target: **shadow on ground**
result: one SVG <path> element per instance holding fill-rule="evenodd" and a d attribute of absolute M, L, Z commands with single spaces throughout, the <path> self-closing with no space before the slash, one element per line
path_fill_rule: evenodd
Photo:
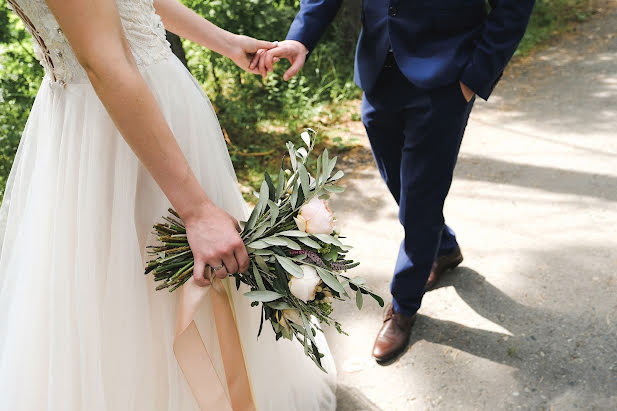
<path fill-rule="evenodd" d="M 360 411 L 382 411 L 382 409 L 378 407 L 373 403 L 358 389 L 350 386 L 339 384 L 337 388 L 337 409 Z"/>
<path fill-rule="evenodd" d="M 450 347 L 493 362 L 503 364 L 513 368 L 516 377 L 529 396 L 537 395 L 540 400 L 534 405 L 542 407 L 564 395 L 576 393 L 575 398 L 568 398 L 565 405 L 570 408 L 608 409 L 617 405 L 617 397 L 606 397 L 607 392 L 617 393 L 617 325 L 611 315 L 617 313 L 617 300 L 613 307 L 600 306 L 595 309 L 593 300 L 584 312 L 572 308 L 567 304 L 549 304 L 548 308 L 529 307 L 516 301 L 491 284 L 479 273 L 468 267 L 461 267 L 446 274 L 437 288 L 452 286 L 460 298 L 479 315 L 507 330 L 509 334 L 476 329 L 461 324 L 420 315 L 412 335 L 412 344 L 423 341 Z M 607 284 L 595 283 L 588 278 L 566 278 L 563 282 L 573 289 L 573 299 L 578 295 L 591 295 L 609 291 L 614 287 L 615 277 L 609 277 Z M 540 261 L 554 261 L 567 255 L 574 265 L 578 255 L 585 255 L 589 250 L 579 249 L 554 252 L 539 252 L 528 266 L 533 267 Z M 544 288 L 546 294 L 551 294 L 551 286 L 540 281 L 534 285 Z M 598 296 L 600 301 L 610 301 L 610 295 Z M 582 263 L 579 271 L 575 269 L 569 272 L 585 273 Z M 468 384 L 473 387 L 473 376 Z M 536 393 L 544 393 L 542 399 Z"/>
<path fill-rule="evenodd" d="M 603 11 L 604 17 L 581 27 L 578 32 L 568 41 L 556 40 L 555 44 L 508 68 L 504 77 L 497 87 L 491 100 L 492 104 L 484 104 L 481 109 L 486 112 L 485 118 L 492 122 L 507 118 L 511 119 L 522 118 L 530 124 L 540 125 L 545 130 L 582 134 L 590 134 L 614 130 L 615 121 L 617 121 L 617 73 L 614 69 L 617 65 L 617 40 L 613 24 L 617 12 L 614 8 Z M 559 79 L 560 87 L 554 87 L 555 78 Z M 525 99 L 525 104 L 521 104 L 518 97 Z"/>

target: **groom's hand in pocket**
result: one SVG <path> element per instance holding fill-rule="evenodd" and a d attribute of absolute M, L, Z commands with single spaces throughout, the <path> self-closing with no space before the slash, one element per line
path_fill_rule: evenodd
<path fill-rule="evenodd" d="M 286 40 L 281 42 L 275 47 L 268 50 L 260 50 L 255 56 L 249 67 L 251 70 L 256 69 L 264 77 L 268 76 L 266 72 L 273 71 L 273 65 L 281 59 L 286 59 L 290 62 L 291 66 L 284 74 L 283 79 L 287 81 L 298 73 L 305 63 L 308 50 L 302 43 L 294 40 Z"/>

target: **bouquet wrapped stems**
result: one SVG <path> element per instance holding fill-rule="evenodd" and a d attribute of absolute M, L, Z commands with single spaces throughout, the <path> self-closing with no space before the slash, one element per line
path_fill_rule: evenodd
<path fill-rule="evenodd" d="M 259 336 L 265 321 L 269 321 L 277 338 L 297 339 L 303 346 L 306 353 L 322 371 L 321 355 L 314 339 L 322 324 L 333 325 L 343 334 L 342 325 L 332 317 L 334 300 L 349 300 L 352 291 L 358 310 L 363 307 L 363 296 L 369 295 L 383 307 L 383 299 L 369 289 L 364 278 L 350 276 L 347 271 L 360 264 L 345 257 L 351 247 L 342 243 L 340 234 L 335 230 L 333 213 L 329 209 L 326 202 L 330 195 L 344 191 L 336 183 L 343 175 L 343 171 L 334 171 L 336 157 L 330 158 L 326 149 L 316 160 L 314 174 L 307 169 L 316 134 L 310 129 L 300 135 L 306 145 L 297 149 L 291 142 L 287 143 L 291 169 L 285 169 L 283 160 L 275 183 L 267 171 L 261 185 L 257 203 L 243 227 L 241 235 L 251 260 L 248 272 L 232 274 L 238 289 L 243 282 L 251 289 L 243 295 L 252 300 L 251 305 L 261 309 Z M 153 274 L 158 290 L 167 289 L 171 292 L 183 285 L 192 275 L 194 262 L 182 220 L 174 210 L 170 209 L 170 214 L 153 227 L 159 243 L 149 248 L 153 258 L 147 265 L 145 272 Z"/>

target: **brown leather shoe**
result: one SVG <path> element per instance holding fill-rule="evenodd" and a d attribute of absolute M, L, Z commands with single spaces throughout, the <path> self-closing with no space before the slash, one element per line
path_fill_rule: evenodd
<path fill-rule="evenodd" d="M 406 352 L 410 342 L 411 329 L 415 322 L 416 318 L 416 314 L 409 316 L 397 313 L 393 309 L 392 304 L 390 304 L 387 309 L 384 322 L 375 341 L 372 354 L 376 361 L 380 365 L 388 365 L 394 362 Z"/>
<path fill-rule="evenodd" d="M 437 257 L 433 264 L 429 277 L 426 283 L 425 288 L 427 291 L 433 288 L 438 282 L 440 277 L 446 270 L 455 268 L 463 261 L 463 257 L 459 246 L 455 249 L 449 254 Z"/>

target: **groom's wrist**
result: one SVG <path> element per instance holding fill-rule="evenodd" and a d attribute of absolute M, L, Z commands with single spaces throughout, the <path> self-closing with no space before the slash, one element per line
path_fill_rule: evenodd
<path fill-rule="evenodd" d="M 285 41 L 292 42 L 295 44 L 298 51 L 303 53 L 306 55 L 310 54 L 309 53 L 309 49 L 301 42 L 297 40 L 287 40 Z"/>

